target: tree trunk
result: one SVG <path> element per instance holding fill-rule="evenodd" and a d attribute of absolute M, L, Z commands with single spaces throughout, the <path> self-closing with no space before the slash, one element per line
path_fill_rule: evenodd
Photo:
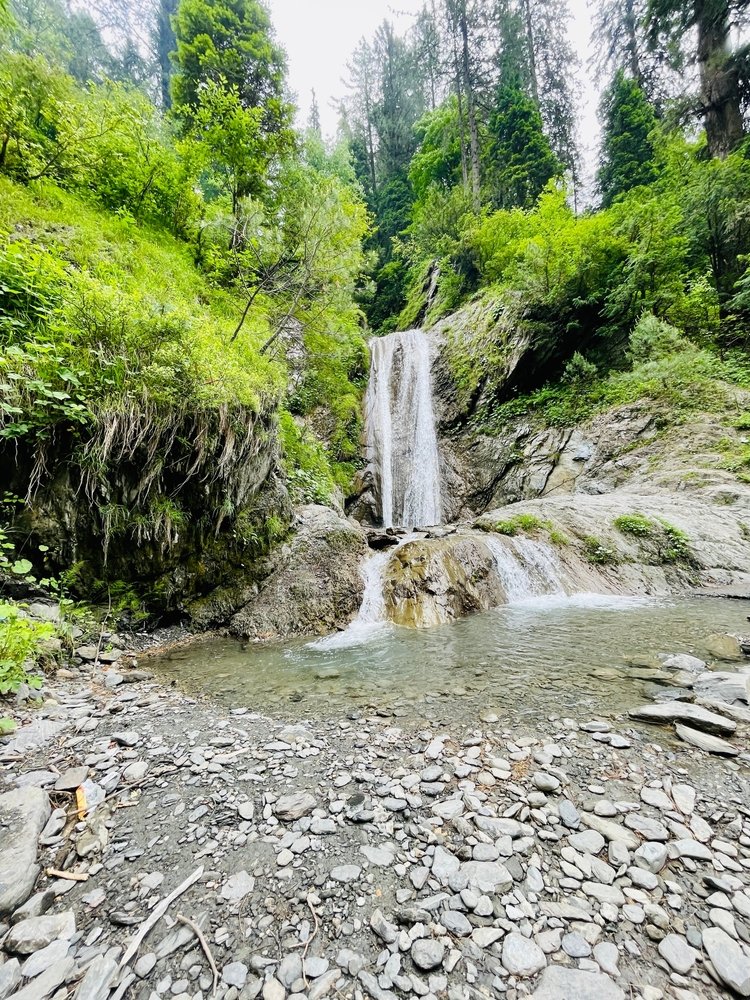
<path fill-rule="evenodd" d="M 460 16 L 460 28 L 462 43 L 462 60 L 464 83 L 466 94 L 470 144 L 472 197 L 474 209 L 478 212 L 481 207 L 481 171 L 478 126 L 475 97 L 471 73 L 468 34 L 468 25 L 465 0 L 461 3 Z"/>
<path fill-rule="evenodd" d="M 627 36 L 626 50 L 629 67 L 632 78 L 638 83 L 639 87 L 645 91 L 645 81 L 638 48 L 638 32 L 639 22 L 634 7 L 634 0 L 624 0 L 625 11 L 623 21 L 624 28 Z"/>
<path fill-rule="evenodd" d="M 529 73 L 533 99 L 538 107 L 540 104 L 538 78 L 536 62 L 536 56 L 535 41 L 530 0 L 523 0 L 524 15 L 527 40 Z"/>
<path fill-rule="evenodd" d="M 698 32 L 698 61 L 701 85 L 701 100 L 709 150 L 712 156 L 723 159 L 737 147 L 744 137 L 744 129 L 741 107 L 738 69 L 733 63 L 729 47 L 730 15 L 728 3 L 716 4 L 715 0 L 695 0 L 696 23 Z"/>
<path fill-rule="evenodd" d="M 172 27 L 172 17 L 176 12 L 177 4 L 176 0 L 160 0 L 158 16 L 157 33 L 157 51 L 159 66 L 161 99 L 163 108 L 167 109 L 171 108 L 171 98 L 170 85 L 172 70 L 170 55 L 175 46 L 175 36 Z"/>

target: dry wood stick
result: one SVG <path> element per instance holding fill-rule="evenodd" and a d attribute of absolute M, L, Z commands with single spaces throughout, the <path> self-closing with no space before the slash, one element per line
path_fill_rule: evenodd
<path fill-rule="evenodd" d="M 123 968 L 134 956 L 144 938 L 165 913 L 173 901 L 185 892 L 202 877 L 204 870 L 202 865 L 195 871 L 157 906 L 147 920 L 143 923 L 125 952 L 118 967 Z"/>

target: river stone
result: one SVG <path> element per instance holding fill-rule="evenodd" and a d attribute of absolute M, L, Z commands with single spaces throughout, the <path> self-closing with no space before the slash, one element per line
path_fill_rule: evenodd
<path fill-rule="evenodd" d="M 681 724 L 675 724 L 675 732 L 681 740 L 707 752 L 723 756 L 735 756 L 739 755 L 739 749 L 721 738 L 711 735 Z"/>
<path fill-rule="evenodd" d="M 317 803 L 314 796 L 305 792 L 299 792 L 282 796 L 278 799 L 273 808 L 275 814 L 280 820 L 290 822 L 298 819 L 310 813 L 315 807 Z"/>
<path fill-rule="evenodd" d="M 607 976 L 602 974 L 577 970 L 555 965 L 545 968 L 536 991 L 532 994 L 533 1000 L 625 1000 L 625 993 Z"/>
<path fill-rule="evenodd" d="M 458 910 L 448 910 L 441 914 L 440 921 L 447 930 L 458 937 L 468 937 L 472 932 L 472 926 L 466 916 Z"/>
<path fill-rule="evenodd" d="M 0 964 L 0 1000 L 5 1000 L 17 986 L 21 979 L 20 963 L 15 957 Z"/>
<path fill-rule="evenodd" d="M 699 674 L 705 671 L 706 667 L 705 661 L 693 656 L 686 654 L 675 654 L 667 656 L 662 660 L 662 664 L 665 668 L 680 671 Z"/>
<path fill-rule="evenodd" d="M 698 956 L 697 952 L 687 944 L 686 940 L 681 935 L 670 933 L 658 943 L 659 954 L 663 957 L 674 971 L 682 975 L 687 974 L 693 966 Z"/>
<path fill-rule="evenodd" d="M 59 913 L 30 918 L 20 921 L 11 928 L 4 942 L 4 946 L 7 950 L 20 954 L 30 954 L 46 947 L 53 941 L 59 938 L 69 940 L 76 932 L 75 916 L 72 910 Z"/>
<path fill-rule="evenodd" d="M 54 964 L 67 956 L 70 946 L 67 940 L 56 939 L 47 946 L 31 954 L 22 967 L 23 978 L 33 978 Z"/>
<path fill-rule="evenodd" d="M 634 858 L 634 862 L 637 867 L 655 875 L 659 873 L 667 863 L 668 857 L 668 848 L 663 844 L 652 842 L 645 843 L 635 851 Z"/>
<path fill-rule="evenodd" d="M 710 656 L 720 660 L 731 661 L 738 661 L 743 659 L 742 649 L 739 640 L 734 636 L 726 634 L 714 634 L 702 642 L 703 646 Z"/>
<path fill-rule="evenodd" d="M 641 843 L 640 838 L 633 832 L 617 822 L 589 813 L 581 813 L 581 820 L 584 825 L 600 834 L 608 841 L 618 841 L 623 843 L 631 850 L 636 850 Z M 572 841 L 572 837 L 568 839 Z"/>
<path fill-rule="evenodd" d="M 245 985 L 248 973 L 248 966 L 241 962 L 231 962 L 224 966 L 222 972 L 222 981 L 229 986 L 234 986 L 241 990 Z"/>
<path fill-rule="evenodd" d="M 720 979 L 740 996 L 745 998 L 750 997 L 750 959 L 738 943 L 733 940 L 725 931 L 717 927 L 705 929 L 702 935 L 703 945 Z"/>
<path fill-rule="evenodd" d="M 118 966 L 115 960 L 104 955 L 100 955 L 95 958 L 88 967 L 76 993 L 76 1000 L 106 1000 L 110 994 L 110 987 L 117 974 Z"/>
<path fill-rule="evenodd" d="M 30 895 L 39 873 L 39 868 L 36 864 L 38 838 L 49 819 L 51 808 L 48 794 L 41 788 L 17 788 L 0 796 L 0 828 L 2 832 L 2 846 L 0 850 L 0 917 L 10 914 L 22 904 Z"/>
<path fill-rule="evenodd" d="M 88 767 L 84 766 L 81 766 L 69 769 L 62 773 L 55 783 L 54 788 L 55 791 L 71 791 L 76 789 L 88 778 Z"/>
<path fill-rule="evenodd" d="M 386 944 L 391 944 L 397 940 L 398 934 L 398 928 L 387 920 L 380 909 L 373 910 L 370 920 L 370 925 L 375 934 Z"/>
<path fill-rule="evenodd" d="M 68 957 L 56 963 L 20 990 L 13 994 L 13 1000 L 40 1000 L 52 993 L 70 977 L 75 967 L 75 963 L 73 958 Z"/>
<path fill-rule="evenodd" d="M 495 862 L 469 861 L 461 865 L 461 872 L 468 879 L 468 884 L 482 892 L 496 892 L 501 893 L 506 891 L 513 885 L 513 879 L 508 869 L 501 863 Z"/>
<path fill-rule="evenodd" d="M 331 870 L 330 877 L 335 881 L 343 883 L 352 882 L 359 878 L 362 870 L 361 867 L 354 865 L 338 866 Z"/>
<path fill-rule="evenodd" d="M 534 941 L 516 932 L 511 932 L 504 938 L 501 960 L 504 968 L 512 975 L 527 977 L 534 975 L 546 966 L 547 962 L 544 952 Z"/>
<path fill-rule="evenodd" d="M 571 829 L 577 829 L 580 825 L 580 815 L 574 804 L 569 799 L 561 799 L 558 805 L 558 811 L 563 825 Z"/>
<path fill-rule="evenodd" d="M 585 854 L 598 855 L 603 849 L 606 842 L 602 834 L 594 830 L 585 830 L 568 836 L 568 843 L 576 850 Z"/>
<path fill-rule="evenodd" d="M 417 967 L 424 971 L 430 971 L 441 966 L 444 958 L 445 950 L 443 943 L 435 939 L 425 938 L 427 939 L 418 939 L 414 941 L 411 947 L 411 956 L 412 960 Z"/>
<path fill-rule="evenodd" d="M 278 967 L 276 974 L 277 979 L 285 986 L 287 990 L 302 976 L 303 967 L 302 958 L 299 953 L 290 953 L 285 955 Z"/>
<path fill-rule="evenodd" d="M 741 701 L 750 702 L 750 674 L 746 673 L 713 671 L 701 674 L 696 678 L 693 688 L 695 695 L 728 702 Z"/>
<path fill-rule="evenodd" d="M 652 723 L 662 723 L 679 722 L 689 724 L 695 728 L 701 729 L 719 736 L 730 735 L 736 731 L 736 722 L 696 705 L 682 702 L 671 702 L 664 704 L 648 705 L 642 706 L 629 712 L 629 716 L 637 721 Z"/>
<path fill-rule="evenodd" d="M 603 972 L 616 978 L 620 975 L 618 966 L 619 956 L 619 951 L 616 945 L 610 942 L 601 942 L 594 947 L 594 952 L 593 956 Z"/>
<path fill-rule="evenodd" d="M 223 899 L 230 903 L 238 903 L 254 890 L 255 883 L 255 879 L 244 870 L 242 870 L 231 876 L 223 886 L 221 891 L 221 895 Z"/>
<path fill-rule="evenodd" d="M 431 870 L 434 877 L 438 879 L 442 884 L 446 884 L 451 875 L 459 871 L 461 864 L 458 858 L 450 852 L 438 845 L 435 849 Z"/>

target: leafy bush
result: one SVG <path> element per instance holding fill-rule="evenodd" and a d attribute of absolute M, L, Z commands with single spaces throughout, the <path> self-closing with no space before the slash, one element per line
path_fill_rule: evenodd
<path fill-rule="evenodd" d="M 521 513 L 514 515 L 511 519 L 503 521 L 497 522 L 494 526 L 493 530 L 497 533 L 509 536 L 513 536 L 521 532 L 533 533 L 542 529 L 548 529 L 552 527 L 551 522 L 543 520 L 532 514 Z"/>
<path fill-rule="evenodd" d="M 642 362 L 665 358 L 676 353 L 687 346 L 685 338 L 677 328 L 649 313 L 645 313 L 639 320 L 630 337 L 630 353 L 635 362 Z"/>
<path fill-rule="evenodd" d="M 660 554 L 664 563 L 686 563 L 692 566 L 695 562 L 695 558 L 688 535 L 665 520 L 659 519 L 663 534 L 663 538 L 660 544 Z"/>
<path fill-rule="evenodd" d="M 40 652 L 40 644 L 54 635 L 55 630 L 53 625 L 35 621 L 27 617 L 19 608 L 12 604 L 2 603 L 0 607 L 0 695 L 16 691 L 22 683 L 27 683 L 32 687 L 41 687 L 41 680 L 39 676 L 30 673 Z"/>

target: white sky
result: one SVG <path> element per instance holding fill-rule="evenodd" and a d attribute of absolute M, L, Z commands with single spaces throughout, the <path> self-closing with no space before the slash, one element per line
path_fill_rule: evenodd
<path fill-rule="evenodd" d="M 311 102 L 311 91 L 315 89 L 320 107 L 324 133 L 334 135 L 337 123 L 337 116 L 333 102 L 345 94 L 346 64 L 362 35 L 370 38 L 384 18 L 392 20 L 400 32 L 406 30 L 412 21 L 411 16 L 421 8 L 423 0 L 284 0 L 268 0 L 278 39 L 288 53 L 290 86 L 297 96 L 302 120 L 306 118 Z M 591 164 L 597 144 L 596 111 L 597 97 L 586 64 L 590 51 L 590 18 L 586 0 L 569 0 L 573 21 L 571 25 L 571 39 L 581 59 L 579 75 L 583 96 L 581 143 L 587 162 Z"/>

